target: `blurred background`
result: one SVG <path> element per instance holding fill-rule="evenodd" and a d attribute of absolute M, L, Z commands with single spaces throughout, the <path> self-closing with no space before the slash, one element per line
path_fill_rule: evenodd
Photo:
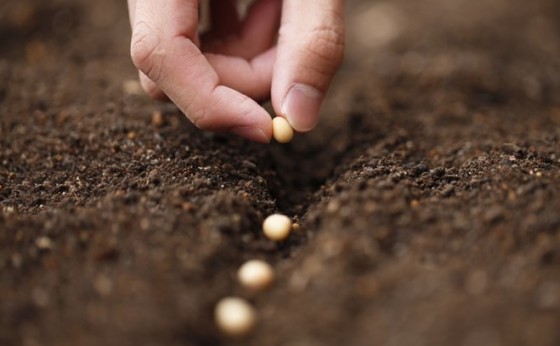
<path fill-rule="evenodd" d="M 354 93 L 351 83 L 361 85 L 366 78 L 373 88 L 379 89 L 388 75 L 394 81 L 395 73 L 425 87 L 435 81 L 449 83 L 466 76 L 485 94 L 498 96 L 498 89 L 535 102 L 548 102 L 557 97 L 553 91 L 558 87 L 559 20 L 560 4 L 552 0 L 521 1 L 517 0 L 462 0 L 378 1 L 348 0 L 347 5 L 347 47 L 346 62 L 340 74 L 346 76 L 355 73 L 359 78 L 346 78 L 339 91 L 332 92 L 340 97 L 336 107 L 347 108 L 342 99 L 346 93 Z M 138 86 L 131 82 L 123 86 L 114 85 L 120 80 L 134 81 L 135 75 L 128 53 L 130 31 L 125 3 L 103 0 L 93 3 L 82 0 L 73 1 L 59 0 L 41 1 L 4 1 L 0 5 L 0 70 L 10 69 L 6 65 L 25 66 L 27 73 L 44 73 L 56 70 L 61 73 L 78 64 L 82 80 L 88 76 L 100 80 L 104 90 L 114 92 L 118 87 L 129 93 L 139 93 Z M 26 89 L 26 93 L 42 88 L 55 88 L 50 92 L 56 92 L 58 85 L 39 85 Z M 82 85 L 81 89 L 71 88 L 73 93 L 86 93 L 93 85 Z M 9 95 L 20 94 L 12 90 Z"/>

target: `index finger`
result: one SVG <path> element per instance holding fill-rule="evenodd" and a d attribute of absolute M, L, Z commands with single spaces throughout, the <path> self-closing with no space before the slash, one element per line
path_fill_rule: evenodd
<path fill-rule="evenodd" d="M 198 10 L 198 0 L 169 0 L 164 2 L 149 0 L 137 0 L 134 11 L 131 47 L 131 54 L 134 64 L 163 90 L 168 96 L 187 116 L 198 127 L 206 130 L 234 133 L 255 141 L 269 142 L 272 132 L 272 125 L 270 115 L 252 99 L 222 84 L 218 75 L 195 43 L 197 38 Z"/>

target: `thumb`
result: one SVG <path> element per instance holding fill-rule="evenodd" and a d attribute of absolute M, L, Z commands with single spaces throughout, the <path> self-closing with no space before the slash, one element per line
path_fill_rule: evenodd
<path fill-rule="evenodd" d="M 344 0 L 284 0 L 283 6 L 282 20 L 278 42 L 277 58 L 274 69 L 271 94 L 273 106 L 277 114 L 286 117 L 291 125 L 296 131 L 305 132 L 310 130 L 316 125 L 323 100 L 332 79 L 343 59 L 344 51 Z"/>

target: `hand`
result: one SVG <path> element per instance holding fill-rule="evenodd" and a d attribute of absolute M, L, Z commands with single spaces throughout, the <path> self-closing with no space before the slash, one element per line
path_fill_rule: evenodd
<path fill-rule="evenodd" d="M 271 97 L 276 114 L 286 117 L 293 128 L 301 132 L 309 131 L 316 125 L 321 104 L 331 81 L 343 58 L 344 38 L 343 0 L 256 0 L 242 22 L 237 15 L 235 0 L 215 0 L 210 3 L 212 27 L 210 33 L 200 36 L 198 32 L 199 0 L 127 0 L 132 26 L 131 55 L 134 63 L 140 71 L 140 80 L 147 93 L 154 98 L 168 98 L 176 104 L 197 127 L 210 131 L 234 133 L 255 141 L 269 142 L 272 132 L 271 118 L 268 113 L 254 101 Z"/>

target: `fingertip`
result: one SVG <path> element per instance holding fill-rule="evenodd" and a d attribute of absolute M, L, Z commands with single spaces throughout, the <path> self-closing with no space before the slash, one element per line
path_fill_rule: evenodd
<path fill-rule="evenodd" d="M 286 117 L 292 128 L 299 132 L 306 132 L 312 130 L 316 125 L 318 121 L 320 109 L 324 98 L 324 94 L 315 88 L 304 84 L 294 84 L 289 89 L 282 103 L 281 108 L 282 115 Z"/>
<path fill-rule="evenodd" d="M 246 126 L 242 126 L 233 128 L 228 132 L 250 140 L 261 143 L 269 143 L 272 137 L 268 135 L 261 129 L 256 127 Z"/>
<path fill-rule="evenodd" d="M 272 121 L 269 113 L 252 99 L 232 89 L 222 85 L 218 85 L 208 96 L 207 101 L 200 104 L 200 108 L 194 110 L 193 114 L 186 113 L 196 126 L 204 130 L 216 132 L 224 132 L 233 133 L 243 137 L 257 142 L 268 143 L 272 136 Z"/>
<path fill-rule="evenodd" d="M 255 103 L 258 108 L 254 108 L 251 112 L 244 117 L 237 119 L 237 124 L 233 125 L 229 132 L 250 140 L 261 143 L 268 143 L 271 141 L 273 133 L 272 119 L 266 110 Z"/>
<path fill-rule="evenodd" d="M 148 96 L 156 100 L 165 101 L 169 100 L 168 99 L 167 95 L 148 77 L 142 72 L 139 72 L 139 77 L 141 86 Z"/>

